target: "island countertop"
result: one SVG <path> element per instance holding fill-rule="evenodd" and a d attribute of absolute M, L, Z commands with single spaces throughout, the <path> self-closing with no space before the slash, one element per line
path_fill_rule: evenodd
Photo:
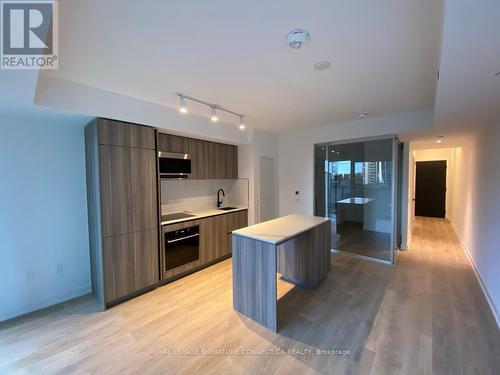
<path fill-rule="evenodd" d="M 300 214 L 293 214 L 289 215 L 236 230 L 231 233 L 236 235 L 254 239 L 273 244 L 278 244 L 296 236 L 330 220 L 330 219 L 322 217 L 302 215 Z"/>

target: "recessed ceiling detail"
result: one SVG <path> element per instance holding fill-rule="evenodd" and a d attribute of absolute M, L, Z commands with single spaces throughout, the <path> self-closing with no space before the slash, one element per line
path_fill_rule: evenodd
<path fill-rule="evenodd" d="M 215 5 L 211 2 L 173 1 L 155 2 L 155 7 L 138 2 L 128 2 L 117 17 L 113 2 L 89 0 L 60 2 L 59 17 L 60 39 L 59 70 L 39 72 L 44 75 L 160 105 L 175 112 L 179 111 L 179 97 L 169 94 L 181 89 L 197 98 L 210 98 L 211 103 L 224 103 L 224 108 L 244 108 L 248 127 L 254 127 L 274 133 L 286 132 L 293 129 L 318 127 L 352 120 L 361 109 L 375 116 L 419 110 L 433 107 L 436 82 L 436 72 L 441 35 L 441 2 L 437 0 L 347 2 L 323 1 L 314 6 L 302 0 L 287 0 L 244 2 L 217 0 Z M 304 27 L 311 33 L 298 50 L 288 47 L 287 31 Z M 191 115 L 210 116 L 210 108 L 187 101 L 187 112 Z M 322 73 L 314 70 L 313 64 L 319 60 L 331 61 L 331 67 Z M 240 125 L 218 109 L 219 123 L 234 122 L 235 127 Z M 188 116 L 174 113 L 183 123 Z M 499 68 L 494 64 L 490 77 Z"/>
<path fill-rule="evenodd" d="M 331 66 L 331 63 L 328 61 L 317 61 L 313 66 L 314 69 L 318 71 L 323 71 L 327 69 Z"/>

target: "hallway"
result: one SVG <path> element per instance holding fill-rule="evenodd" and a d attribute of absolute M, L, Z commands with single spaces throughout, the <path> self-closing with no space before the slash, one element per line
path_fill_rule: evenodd
<path fill-rule="evenodd" d="M 450 223 L 443 219 L 417 217 L 414 222 L 412 246 L 410 251 L 400 253 L 395 269 L 385 293 L 384 300 L 367 343 L 367 347 L 375 352 L 374 368 L 377 373 L 384 373 L 384 365 L 393 370 L 388 372 L 412 374 L 416 373 L 453 374 L 494 374 L 500 366 L 500 333 L 490 309 L 470 264 L 462 249 Z"/>
<path fill-rule="evenodd" d="M 120 371 L 148 373 L 247 373 L 404 374 L 493 374 L 500 366 L 500 335 L 479 285 L 449 223 L 440 219 L 416 218 L 412 251 L 400 253 L 396 267 L 366 262 L 347 256 L 333 255 L 333 267 L 326 280 L 313 292 L 298 288 L 290 289 L 289 284 L 279 280 L 280 303 L 286 305 L 283 325 L 278 335 L 232 311 L 230 259 L 104 312 L 95 312 L 93 298 L 87 297 L 17 319 L 0 325 L 0 373 L 31 370 L 37 373 L 111 373 Z M 276 355 L 220 354 L 190 355 L 165 355 L 157 352 L 182 348 L 207 349 L 312 349 L 349 350 L 350 354 L 345 356 L 296 354 Z"/>

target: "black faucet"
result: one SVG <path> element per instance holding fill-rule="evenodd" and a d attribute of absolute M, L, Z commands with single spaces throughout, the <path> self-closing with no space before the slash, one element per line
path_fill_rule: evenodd
<path fill-rule="evenodd" d="M 219 209 L 222 203 L 222 199 L 220 197 L 219 193 L 222 192 L 223 197 L 225 197 L 225 193 L 223 189 L 219 189 L 217 192 L 217 206 Z"/>

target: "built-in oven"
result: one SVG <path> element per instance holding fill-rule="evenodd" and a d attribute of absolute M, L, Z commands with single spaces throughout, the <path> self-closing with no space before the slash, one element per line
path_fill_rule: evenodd
<path fill-rule="evenodd" d="M 167 272 L 181 266 L 199 260 L 199 225 L 193 226 L 164 233 L 164 261 L 165 263 L 164 268 Z"/>
<path fill-rule="evenodd" d="M 160 178 L 167 179 L 186 179 L 190 177 L 191 171 L 191 159 L 189 154 L 180 153 L 164 152 L 158 152 L 159 168 L 159 172 Z"/>

